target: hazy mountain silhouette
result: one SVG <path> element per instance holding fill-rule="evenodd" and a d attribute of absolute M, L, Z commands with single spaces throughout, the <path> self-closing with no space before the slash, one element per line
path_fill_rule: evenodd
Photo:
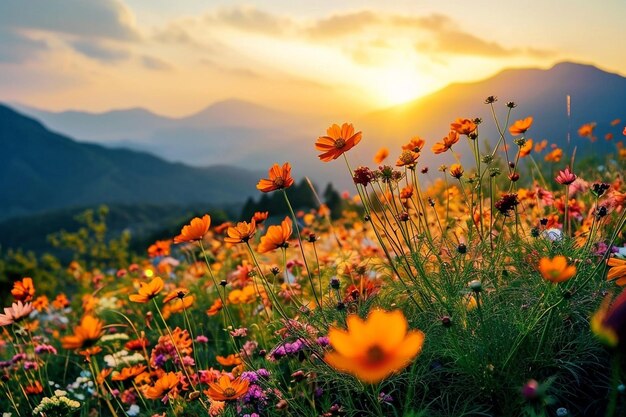
<path fill-rule="evenodd" d="M 143 203 L 173 204 L 208 203 L 215 204 L 242 201 L 249 195 L 256 195 L 255 184 L 261 173 L 228 166 L 214 166 L 203 168 L 195 168 L 180 164 L 167 162 L 154 156 L 130 150 L 106 148 L 95 144 L 80 143 L 50 131 L 37 121 L 22 115 L 8 107 L 0 105 L 0 218 L 4 218 L 60 208 L 89 206 L 104 203 Z"/>
<path fill-rule="evenodd" d="M 578 146 L 579 151 L 589 149 L 598 152 L 614 149 L 614 143 L 604 141 L 604 134 L 610 132 L 620 132 L 626 122 L 626 77 L 603 71 L 594 66 L 565 62 L 546 70 L 536 69 L 511 69 L 505 70 L 490 78 L 477 82 L 452 84 L 435 93 L 417 100 L 370 114 L 362 119 L 362 128 L 381 141 L 395 146 L 406 142 L 415 134 L 427 139 L 428 148 L 448 133 L 450 123 L 458 117 L 481 117 L 484 122 L 480 129 L 482 138 L 497 139 L 498 135 L 489 106 L 484 103 L 486 96 L 496 95 L 498 99 L 494 106 L 502 124 L 508 109 L 505 104 L 511 100 L 518 105 L 512 112 L 511 122 L 532 115 L 534 123 L 527 136 L 540 140 L 547 139 L 551 142 L 567 147 L 567 133 L 571 131 L 571 147 Z M 596 133 L 598 140 L 592 145 L 588 139 L 580 139 L 577 134 L 578 127 L 587 122 L 597 122 Z M 566 99 L 567 95 L 571 95 L 571 120 L 568 121 Z M 609 122 L 620 117 L 623 124 L 612 128 Z"/>

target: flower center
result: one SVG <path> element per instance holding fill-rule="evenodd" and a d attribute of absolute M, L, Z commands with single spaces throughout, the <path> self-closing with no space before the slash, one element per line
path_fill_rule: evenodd
<path fill-rule="evenodd" d="M 334 146 L 335 146 L 336 149 L 340 149 L 344 147 L 346 145 L 346 141 L 342 138 L 338 138 L 335 142 Z"/>
<path fill-rule="evenodd" d="M 383 360 L 385 356 L 384 352 L 381 347 L 377 345 L 372 345 L 374 346 L 369 347 L 366 353 L 367 361 L 374 364 L 379 363 Z"/>
<path fill-rule="evenodd" d="M 223 395 L 228 398 L 233 397 L 236 395 L 236 391 L 232 387 L 228 387 L 223 391 Z"/>
<path fill-rule="evenodd" d="M 284 187 L 284 182 L 285 182 L 283 178 L 281 177 L 276 177 L 273 182 L 276 187 L 280 188 Z"/>

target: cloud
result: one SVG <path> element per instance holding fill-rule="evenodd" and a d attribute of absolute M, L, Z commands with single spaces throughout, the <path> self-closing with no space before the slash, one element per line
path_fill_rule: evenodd
<path fill-rule="evenodd" d="M 521 50 L 514 48 L 506 48 L 496 42 L 488 41 L 469 33 L 454 29 L 445 29 L 435 34 L 435 43 L 434 47 L 437 51 L 451 54 L 474 55 L 496 57 L 501 57 L 519 54 Z"/>
<path fill-rule="evenodd" d="M 38 40 L 34 40 L 23 36 L 18 33 L 0 28 L 0 63 L 10 63 L 17 64 L 25 62 L 34 58 L 41 52 L 48 50 L 48 46 L 45 42 Z"/>
<path fill-rule="evenodd" d="M 84 40 L 75 41 L 69 43 L 78 52 L 90 58 L 106 63 L 112 63 L 124 60 L 129 58 L 131 54 L 126 50 L 107 47 L 97 42 Z"/>
<path fill-rule="evenodd" d="M 342 14 L 336 14 L 326 18 L 318 20 L 311 26 L 304 31 L 313 38 L 324 39 L 344 36 L 360 32 L 370 25 L 382 22 L 380 18 L 376 13 L 368 10 L 364 11 Z"/>
<path fill-rule="evenodd" d="M 147 55 L 143 55 L 140 59 L 142 65 L 146 68 L 151 70 L 160 71 L 169 71 L 173 69 L 173 66 L 168 63 L 162 59 Z"/>
<path fill-rule="evenodd" d="M 206 23 L 226 25 L 245 31 L 263 33 L 270 35 L 284 34 L 287 29 L 291 27 L 293 22 L 289 19 L 266 12 L 254 7 L 245 6 L 225 9 L 221 9 L 216 12 L 205 15 L 204 19 Z"/>
<path fill-rule="evenodd" d="M 0 27 L 31 29 L 88 37 L 121 40 L 138 40 L 140 36 L 134 25 L 134 17 L 130 9 L 120 0 L 35 0 L 28 1 L 17 0 L 1 0 L 0 5 Z"/>

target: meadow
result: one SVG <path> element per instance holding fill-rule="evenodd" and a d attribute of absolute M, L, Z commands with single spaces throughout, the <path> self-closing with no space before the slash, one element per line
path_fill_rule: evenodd
<path fill-rule="evenodd" d="M 626 414 L 626 248 L 626 195 L 623 174 L 626 163 L 623 122 L 615 119 L 613 135 L 597 139 L 591 123 L 573 133 L 569 150 L 532 137 L 533 118 L 492 96 L 483 105 L 507 109 L 505 120 L 460 119 L 451 122 L 448 135 L 441 139 L 408 138 L 402 149 L 381 149 L 374 157 L 374 167 L 352 166 L 349 153 L 368 137 L 351 123 L 335 124 L 310 135 L 322 163 L 342 164 L 354 183 L 354 193 L 343 197 L 341 213 L 332 213 L 322 200 L 312 209 L 293 208 L 289 192 L 294 183 L 290 162 L 278 161 L 258 183 L 258 192 L 282 195 L 288 216 L 259 211 L 250 218 L 216 222 L 210 213 L 190 219 L 172 239 L 156 241 L 129 262 L 124 239 L 106 239 L 106 224 L 91 213 L 82 232 L 58 234 L 56 244 L 74 248 L 73 261 L 67 265 L 51 262 L 50 271 L 13 281 L 10 295 L 0 319 L 0 410 L 4 416 L 243 416 L 407 416 L 618 416 Z M 594 165 L 577 161 L 576 142 L 614 140 L 616 150 Z M 450 166 L 428 167 L 422 162 L 424 151 L 455 158 Z M 480 135 L 482 125 L 495 124 L 500 136 L 490 143 Z"/>

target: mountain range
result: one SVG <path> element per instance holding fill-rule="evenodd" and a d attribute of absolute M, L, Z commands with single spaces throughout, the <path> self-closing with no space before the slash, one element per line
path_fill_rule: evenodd
<path fill-rule="evenodd" d="M 0 219 L 64 208 L 92 206 L 104 203 L 143 204 L 175 204 L 182 205 L 200 203 L 215 205 L 244 201 L 247 196 L 256 195 L 255 184 L 262 173 L 225 165 L 216 165 L 208 167 L 192 167 L 177 163 L 168 162 L 149 154 L 125 149 L 112 149 L 96 144 L 78 142 L 49 130 L 40 123 L 5 106 L 0 105 L 0 203 Z"/>
<path fill-rule="evenodd" d="M 517 106 L 511 114 L 512 121 L 532 115 L 535 121 L 528 135 L 537 140 L 545 139 L 571 150 L 574 145 L 590 151 L 592 144 L 577 137 L 577 128 L 584 123 L 597 122 L 596 132 L 600 140 L 593 145 L 593 152 L 612 150 L 614 145 L 601 140 L 605 133 L 618 131 L 608 123 L 617 118 L 626 119 L 626 78 L 590 65 L 564 62 L 547 69 L 525 68 L 504 70 L 489 78 L 477 82 L 452 84 L 426 97 L 364 115 L 352 121 L 357 129 L 364 131 L 364 140 L 351 153 L 354 164 L 371 164 L 373 154 L 382 146 L 389 147 L 394 161 L 400 145 L 417 135 L 427 140 L 428 148 L 447 134 L 450 122 L 459 117 L 482 118 L 481 138 L 493 141 L 498 138 L 489 106 L 484 104 L 485 97 L 493 95 L 500 100 L 495 103 L 496 113 L 503 124 L 507 111 L 506 102 L 513 101 Z M 94 142 L 111 147 L 123 147 L 153 154 L 169 161 L 198 166 L 221 164 L 264 170 L 275 162 L 291 161 L 296 175 L 313 177 L 321 182 L 332 181 L 345 188 L 350 187 L 343 164 L 323 165 L 317 160 L 313 142 L 331 124 L 344 122 L 339 114 L 336 120 L 304 116 L 234 99 L 215 103 L 195 114 L 180 118 L 164 117 L 139 108 L 98 113 L 74 111 L 52 112 L 19 106 L 22 111 L 40 120 L 48 127 L 83 141 Z M 423 164 L 439 164 L 442 158 L 435 159 L 428 150 L 422 157 Z M 571 116 L 567 117 L 567 95 L 571 97 Z M 566 144 L 569 132 L 571 145 Z"/>

